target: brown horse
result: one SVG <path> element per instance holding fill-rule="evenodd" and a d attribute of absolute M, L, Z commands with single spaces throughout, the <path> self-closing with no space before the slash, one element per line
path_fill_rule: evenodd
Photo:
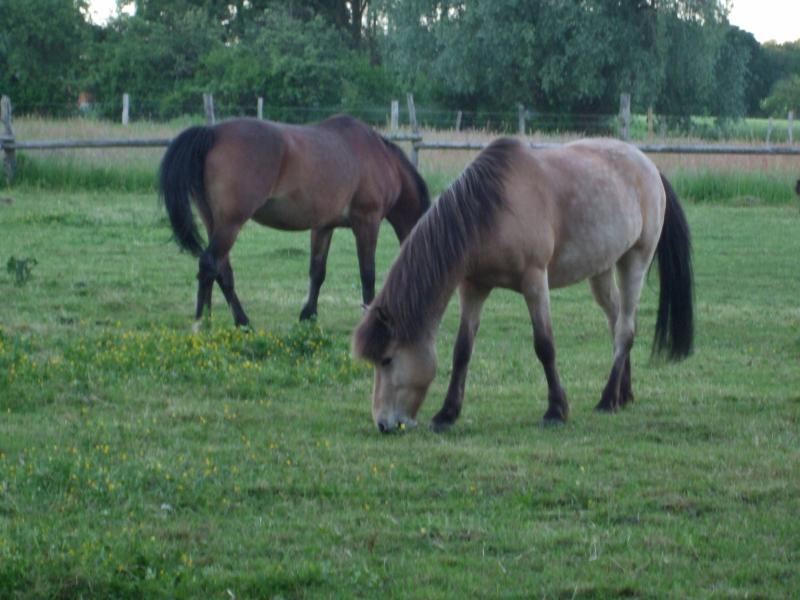
<path fill-rule="evenodd" d="M 564 287 L 588 278 L 594 296 L 606 314 L 613 338 L 614 354 L 612 369 L 597 409 L 611 412 L 632 400 L 630 354 L 634 338 L 635 316 L 643 281 L 654 255 L 658 258 L 661 289 L 653 352 L 667 351 L 668 359 L 681 359 L 691 353 L 693 337 L 693 284 L 688 224 L 673 189 L 651 161 L 634 147 L 614 140 L 584 140 L 553 149 L 533 150 L 514 139 L 500 139 L 484 150 L 423 218 L 403 245 L 383 287 L 354 334 L 354 353 L 374 363 L 373 420 L 382 433 L 412 423 L 436 372 L 435 331 L 455 287 L 460 289 L 461 319 L 454 350 L 452 376 L 443 406 L 433 419 L 432 428 L 438 432 L 452 425 L 461 412 L 467 371 L 482 306 L 494 286 L 515 290 L 525 297 L 532 322 L 535 351 L 544 368 L 549 390 L 545 422 L 564 422 L 568 417 L 568 403 L 557 372 L 550 316 L 549 289 Z"/>
<path fill-rule="evenodd" d="M 381 220 L 387 217 L 401 242 L 430 205 L 427 185 L 399 148 L 356 119 L 339 115 L 308 127 L 245 119 L 231 120 L 212 127 L 196 126 L 183 131 L 170 144 L 160 165 L 160 189 L 177 243 L 199 258 L 198 290 L 196 314 L 197 325 L 206 306 L 210 312 L 213 283 L 217 281 L 231 309 L 237 327 L 250 323 L 234 290 L 234 282 L 229 253 L 242 226 L 251 219 L 263 225 L 285 230 L 311 230 L 310 281 L 308 295 L 300 315 L 301 320 L 316 316 L 319 291 L 325 278 L 327 257 L 334 228 L 351 227 L 356 239 L 364 305 L 374 298 L 375 251 Z M 191 197 L 208 232 L 209 245 L 204 249 L 190 208 Z"/>

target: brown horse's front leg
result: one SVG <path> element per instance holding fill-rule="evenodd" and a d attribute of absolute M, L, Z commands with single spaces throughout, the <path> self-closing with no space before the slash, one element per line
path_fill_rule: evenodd
<path fill-rule="evenodd" d="M 309 289 L 307 298 L 300 314 L 301 321 L 316 317 L 317 313 L 317 304 L 320 290 L 326 276 L 326 265 L 333 232 L 332 228 L 312 230 L 311 235 L 311 251 L 309 273 Z"/>
<path fill-rule="evenodd" d="M 369 305 L 375 296 L 375 255 L 380 223 L 379 221 L 366 220 L 362 221 L 355 221 L 352 226 L 356 242 L 362 288 L 362 299 L 364 305 Z"/>
<path fill-rule="evenodd" d="M 446 430 L 454 424 L 460 414 L 463 402 L 467 372 L 476 334 L 479 327 L 481 309 L 491 290 L 465 281 L 460 286 L 461 319 L 453 354 L 453 364 L 450 382 L 443 406 L 433 418 L 431 424 L 431 429 L 435 432 L 441 432 Z"/>

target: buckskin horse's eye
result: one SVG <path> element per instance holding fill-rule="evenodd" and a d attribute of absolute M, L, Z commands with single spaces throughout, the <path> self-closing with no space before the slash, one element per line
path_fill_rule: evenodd
<path fill-rule="evenodd" d="M 386 357 L 381 360 L 381 366 L 387 366 L 392 363 L 392 358 L 390 357 Z"/>

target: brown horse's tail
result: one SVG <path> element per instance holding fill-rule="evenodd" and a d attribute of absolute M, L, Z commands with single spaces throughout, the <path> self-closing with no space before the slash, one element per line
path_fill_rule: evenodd
<path fill-rule="evenodd" d="M 205 202 L 204 169 L 206 156 L 215 143 L 214 129 L 203 126 L 195 126 L 187 129 L 172 140 L 161 162 L 159 176 L 159 185 L 160 195 L 164 202 L 176 242 L 185 250 L 198 257 L 203 251 L 203 241 L 198 230 L 191 208 L 191 197 L 198 203 Z"/>
<path fill-rule="evenodd" d="M 691 254 L 691 242 L 689 226 L 676 194 L 670 183 L 662 174 L 661 178 L 666 194 L 667 201 L 663 227 L 656 251 L 659 268 L 660 294 L 653 349 L 654 355 L 666 352 L 668 360 L 680 360 L 691 354 L 693 347 L 694 330 L 693 315 L 694 290 Z"/>

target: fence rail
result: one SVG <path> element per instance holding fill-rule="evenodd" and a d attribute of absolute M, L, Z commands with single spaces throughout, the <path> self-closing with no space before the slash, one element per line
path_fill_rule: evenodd
<path fill-rule="evenodd" d="M 6 181 L 11 184 L 15 174 L 17 150 L 47 150 L 93 148 L 140 148 L 168 146 L 173 138 L 63 139 L 18 141 L 13 134 L 10 100 L 4 96 L 0 102 L 0 120 L 3 126 L 0 130 L 0 147 L 3 151 Z M 788 155 L 800 155 L 800 146 L 788 145 L 776 145 L 684 144 L 649 144 L 633 144 L 644 152 L 652 154 L 759 155 L 771 156 Z M 411 143 L 411 162 L 419 167 L 419 155 L 421 151 L 440 150 L 456 150 L 479 151 L 487 147 L 488 142 L 462 142 L 424 139 L 417 125 L 413 96 L 408 93 L 407 98 L 412 133 L 392 131 L 385 136 L 390 140 Z M 215 122 L 213 97 L 209 94 L 204 97 L 207 122 Z M 525 120 L 527 113 L 521 104 L 519 110 L 519 134 L 525 136 Z M 530 147 L 536 149 L 551 148 L 563 145 L 562 143 L 531 143 Z M 625 109 L 628 105 L 623 94 L 621 116 L 629 123 L 630 115 Z M 622 127 L 620 134 L 625 139 L 626 128 Z M 392 128 L 397 126 L 393 117 Z"/>

